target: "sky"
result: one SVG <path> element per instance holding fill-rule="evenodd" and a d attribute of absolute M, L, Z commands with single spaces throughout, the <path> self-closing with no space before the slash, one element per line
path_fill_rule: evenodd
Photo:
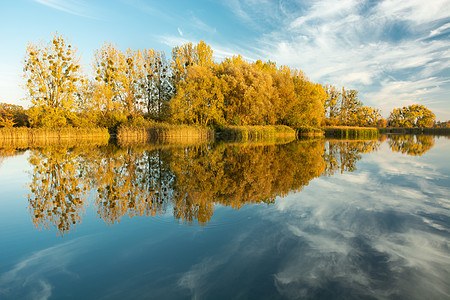
<path fill-rule="evenodd" d="M 50 40 L 53 33 L 57 32 L 65 36 L 70 43 L 77 47 L 84 71 L 88 74 L 92 72 L 90 66 L 95 52 L 105 42 L 116 44 L 124 51 L 128 48 L 163 50 L 169 58 L 174 46 L 202 40 L 212 47 L 216 61 L 240 53 L 248 62 L 260 59 L 300 69 L 313 81 L 359 91 L 359 98 L 365 105 L 380 108 L 383 116 L 388 117 L 392 109 L 413 104 L 423 104 L 434 112 L 438 121 L 450 120 L 450 0 L 296 0 L 226 0 L 222 1 L 204 0 L 193 1 L 119 0 L 100 1 L 76 0 L 0 0 L 0 101 L 27 107 L 31 104 L 25 97 L 23 67 L 27 44 Z"/>

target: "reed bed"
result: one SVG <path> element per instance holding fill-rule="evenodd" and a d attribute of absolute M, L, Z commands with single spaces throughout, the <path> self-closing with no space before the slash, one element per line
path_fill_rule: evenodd
<path fill-rule="evenodd" d="M 324 136 L 325 133 L 324 130 L 320 129 L 321 128 L 303 126 L 302 127 L 298 127 L 294 129 L 296 130 L 298 136 L 301 137 L 317 137 Z"/>
<path fill-rule="evenodd" d="M 327 137 L 331 137 L 345 139 L 376 139 L 379 133 L 377 128 L 367 127 L 352 127 L 340 126 L 338 127 L 324 127 L 325 135 Z"/>
<path fill-rule="evenodd" d="M 380 133 L 402 134 L 416 134 L 435 135 L 450 135 L 450 128 L 437 128 L 433 127 L 427 128 L 413 128 L 393 127 L 387 127 L 389 128 L 384 128 L 380 129 Z"/>
<path fill-rule="evenodd" d="M 7 128 L 0 128 L 0 147 L 5 148 L 9 147 L 20 148 L 24 148 L 49 145 L 57 143 L 58 144 L 63 143 L 61 144 L 75 145 L 81 143 L 92 143 L 103 144 L 108 143 L 109 137 L 110 137 L 107 128 L 61 128 L 57 129 L 39 128 L 17 127 Z"/>
<path fill-rule="evenodd" d="M 423 134 L 436 135 L 450 135 L 450 128 L 423 128 Z"/>
<path fill-rule="evenodd" d="M 217 138 L 223 140 L 253 141 L 273 139 L 282 138 L 296 138 L 296 131 L 292 128 L 287 126 L 281 125 L 268 125 L 266 126 L 227 126 L 217 129 L 216 134 Z"/>
<path fill-rule="evenodd" d="M 179 143 L 185 143 L 187 144 L 213 140 L 214 136 L 214 132 L 211 128 L 183 125 L 174 125 L 163 123 L 155 123 L 154 125 L 147 127 L 140 127 L 122 126 L 118 128 L 117 135 L 117 139 L 120 144 L 145 143 L 148 142 Z"/>

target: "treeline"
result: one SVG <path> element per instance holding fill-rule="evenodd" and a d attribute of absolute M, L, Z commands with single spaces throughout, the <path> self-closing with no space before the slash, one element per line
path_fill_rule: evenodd
<path fill-rule="evenodd" d="M 386 127 L 387 121 L 381 117 L 380 110 L 363 105 L 356 90 L 339 89 L 334 86 L 314 83 L 300 70 L 284 66 L 279 67 L 272 61 L 247 62 L 239 55 L 216 62 L 211 47 L 201 41 L 197 44 L 189 43 L 173 48 L 171 58 L 167 58 L 164 52 L 151 49 L 121 51 L 117 46 L 106 43 L 94 53 L 91 74 L 86 74 L 80 64 L 76 49 L 65 41 L 61 35 L 55 34 L 50 43 L 28 44 L 24 64 L 25 89 L 32 106 L 26 111 L 19 107 L 3 105 L 0 109 L 0 127 L 21 126 L 57 128 L 66 126 L 79 127 L 90 127 L 95 126 L 115 128 L 123 124 L 139 127 L 148 127 L 156 122 L 219 127 L 229 125 L 286 125 L 292 127 L 333 125 Z M 395 122 L 401 115 L 394 110 L 389 120 L 392 125 L 403 124 L 407 126 L 409 122 Z M 422 124 L 432 124 L 427 121 Z"/>
<path fill-rule="evenodd" d="M 105 43 L 101 48 L 95 51 L 92 66 L 92 74 L 83 73 L 76 50 L 61 35 L 55 34 L 49 44 L 28 44 L 24 66 L 27 95 L 33 106 L 26 112 L 28 125 L 32 127 L 56 127 L 67 126 L 82 127 L 94 125 L 111 128 L 126 123 L 144 126 L 148 120 L 207 126 L 238 125 L 258 125 L 319 126 L 324 123 L 326 109 L 329 118 L 334 120 L 336 105 L 340 103 L 339 124 L 353 123 L 353 117 L 346 117 L 347 113 L 353 112 L 353 104 L 363 105 L 357 100 L 357 92 L 353 90 L 335 93 L 334 89 L 310 81 L 302 71 L 285 66 L 277 67 L 274 62 L 247 62 L 240 55 L 225 59 L 219 63 L 215 62 L 212 49 L 202 41 L 196 44 L 189 43 L 173 48 L 171 58 L 167 58 L 164 52 L 151 49 L 121 51 L 117 46 Z M 7 120 L 2 126 L 19 125 L 14 116 L 5 116 Z M 366 113 L 370 121 L 357 119 L 364 125 L 373 125 L 375 117 Z M 336 100 L 337 94 L 343 95 L 341 101 Z"/>

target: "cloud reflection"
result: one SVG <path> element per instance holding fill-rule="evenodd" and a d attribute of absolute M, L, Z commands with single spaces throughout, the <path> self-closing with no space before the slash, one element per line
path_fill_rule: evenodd
<path fill-rule="evenodd" d="M 24 258 L 14 265 L 11 269 L 0 276 L 0 299 L 49 299 L 52 295 L 53 287 L 50 277 L 65 275 L 76 279 L 78 276 L 68 270 L 68 266 L 76 256 L 81 255 L 83 248 L 80 242 L 88 237 L 84 237 L 38 251 Z"/>
<path fill-rule="evenodd" d="M 190 282 L 189 289 L 206 298 L 216 297 L 214 285 L 205 285 L 207 275 L 216 275 L 211 271 L 205 272 L 205 267 L 212 261 L 220 261 L 220 280 L 232 287 L 239 286 L 239 295 L 228 292 L 227 297 L 249 297 L 256 294 L 271 298 L 312 299 L 448 299 L 450 295 L 450 271 L 449 238 L 448 187 L 439 186 L 438 179 L 447 177 L 426 160 L 408 156 L 392 155 L 389 145 L 385 143 L 378 152 L 366 156 L 359 167 L 365 171 L 315 179 L 300 193 L 293 193 L 284 198 L 277 198 L 272 208 L 258 210 L 262 218 L 261 223 L 245 228 L 245 238 L 232 240 L 216 254 L 206 257 L 181 277 L 181 284 L 187 278 L 197 278 Z M 273 285 L 273 289 L 267 287 L 265 292 L 250 289 L 255 282 Z M 410 162 L 406 172 L 391 172 L 386 166 L 402 169 L 406 161 Z M 249 274 L 238 278 L 228 273 L 231 268 L 234 274 Z M 428 176 L 418 180 L 423 172 Z"/>

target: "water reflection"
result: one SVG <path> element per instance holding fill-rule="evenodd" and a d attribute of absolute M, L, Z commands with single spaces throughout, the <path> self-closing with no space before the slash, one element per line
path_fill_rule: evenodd
<path fill-rule="evenodd" d="M 33 166 L 32 175 L 32 180 L 30 186 L 30 194 L 28 195 L 29 205 L 32 220 L 36 227 L 48 228 L 51 224 L 62 234 L 69 230 L 72 226 L 81 221 L 81 215 L 83 211 L 86 200 L 87 188 L 82 172 L 82 168 L 79 168 L 81 157 L 75 152 L 70 151 L 66 148 L 50 147 L 31 152 L 29 163 Z"/>
<path fill-rule="evenodd" d="M 415 156 L 420 156 L 431 149 L 435 145 L 434 136 L 426 135 L 389 135 L 389 138 L 388 142 L 391 148 L 395 152 L 400 152 L 408 155 Z"/>
<path fill-rule="evenodd" d="M 61 147 L 47 147 L 31 151 L 29 162 L 33 168 L 30 186 L 29 207 L 33 222 L 37 228 L 55 227 L 62 236 L 81 222 L 88 195 L 99 218 L 109 225 L 118 224 L 123 216 L 135 217 L 159 215 L 171 210 L 175 218 L 186 223 L 198 222 L 204 224 L 211 220 L 216 205 L 227 206 L 238 209 L 249 203 L 274 203 L 276 197 L 284 196 L 294 191 L 299 191 L 314 178 L 346 172 L 354 172 L 362 154 L 378 150 L 381 140 L 369 140 L 359 141 L 318 139 L 316 140 L 295 141 L 285 144 L 200 144 L 189 147 L 167 147 L 150 144 L 123 148 L 113 145 L 77 148 Z M 394 136 L 387 137 L 392 150 L 414 155 L 421 155 L 432 147 L 434 140 L 429 136 Z"/>
<path fill-rule="evenodd" d="M 46 232 L 34 232 L 27 222 L 20 230 L 11 226 L 2 232 L 2 261 L 0 265 L 0 294 L 2 299 L 41 298 L 91 298 L 101 294 L 108 298 L 168 298 L 231 299 L 235 298 L 308 299 L 449 299 L 449 189 L 448 140 L 437 139 L 433 154 L 419 157 L 392 153 L 390 136 L 374 141 L 311 140 L 279 144 L 201 144 L 189 147 L 145 145 L 122 148 L 114 145 L 87 147 L 47 147 L 30 151 L 26 154 L 31 165 L 29 206 L 33 220 L 38 228 L 51 228 L 64 236 L 84 220 L 88 224 L 63 239 Z M 206 226 L 180 226 L 151 217 L 167 213 L 168 217 L 184 223 L 210 224 Z M 134 218 L 111 230 L 103 224 L 116 224 L 128 218 Z M 15 222 L 21 215 L 16 213 L 7 222 Z M 271 205 L 245 205 L 249 203 L 267 203 Z"/>
<path fill-rule="evenodd" d="M 143 145 L 134 147 L 122 148 L 113 145 L 86 148 L 48 147 L 31 151 L 29 162 L 32 167 L 32 180 L 30 184 L 29 207 L 33 222 L 37 228 L 55 227 L 62 236 L 81 222 L 88 194 L 99 218 L 109 225 L 119 223 L 121 218 L 126 215 L 130 217 L 151 216 L 163 214 L 170 208 L 175 218 L 183 222 L 207 223 L 211 218 L 216 205 L 227 206 L 238 209 L 248 203 L 273 203 L 276 197 L 284 196 L 293 191 L 299 191 L 313 179 L 324 174 L 330 175 L 337 171 L 352 171 L 356 169 L 356 163 L 361 157 L 360 153 L 366 153 L 377 149 L 378 141 L 328 141 L 320 140 L 296 141 L 286 144 L 203 144 L 190 147 L 176 147 L 166 148 L 155 145 Z"/>

